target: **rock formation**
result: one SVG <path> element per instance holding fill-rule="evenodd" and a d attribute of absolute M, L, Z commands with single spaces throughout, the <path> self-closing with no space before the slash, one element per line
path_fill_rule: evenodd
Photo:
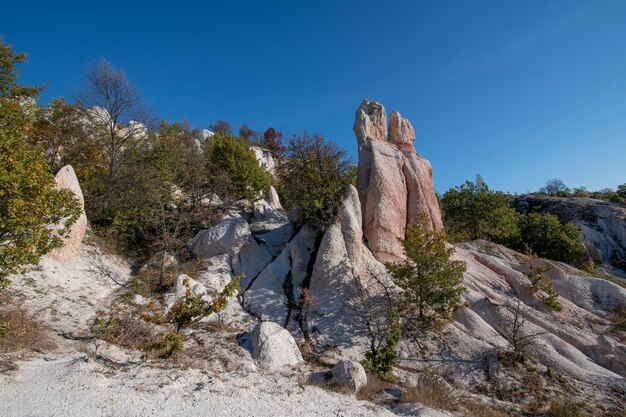
<path fill-rule="evenodd" d="M 440 212 L 434 190 L 430 163 L 416 153 L 413 144 L 415 134 L 411 123 L 397 112 L 391 113 L 389 137 L 387 141 L 387 122 L 385 108 L 379 103 L 365 99 L 356 112 L 354 131 L 358 140 L 359 158 L 357 181 L 357 188 L 361 203 L 364 235 L 367 244 L 377 259 L 384 262 L 402 259 L 402 249 L 398 240 L 404 237 L 407 225 L 413 225 L 420 214 L 426 216 L 432 229 L 439 230 L 443 228 Z"/>
<path fill-rule="evenodd" d="M 87 229 L 87 220 L 84 209 L 84 199 L 81 188 L 73 168 L 70 164 L 60 169 L 55 177 L 56 189 L 68 189 L 74 194 L 80 205 L 81 209 L 81 213 L 79 217 L 71 227 L 69 232 L 63 243 L 63 246 L 53 250 L 47 256 L 59 261 L 67 261 L 75 257 L 80 254 L 82 242 Z"/>

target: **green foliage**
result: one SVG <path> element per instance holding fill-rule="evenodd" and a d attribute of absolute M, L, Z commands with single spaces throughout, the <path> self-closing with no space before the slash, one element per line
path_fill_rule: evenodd
<path fill-rule="evenodd" d="M 186 288 L 186 293 L 169 311 L 166 317 L 167 320 L 177 325 L 177 331 L 190 325 L 211 314 L 223 311 L 227 307 L 228 298 L 234 295 L 239 291 L 241 276 L 235 276 L 220 294 L 216 295 L 214 299 L 210 302 L 203 299 L 204 293 L 195 294 L 190 287 L 187 279 L 183 283 Z"/>
<path fill-rule="evenodd" d="M 485 239 L 508 245 L 513 245 L 519 240 L 519 234 L 517 224 L 518 214 L 509 206 L 510 200 L 508 196 L 501 192 L 491 191 L 485 183 L 480 187 L 468 180 L 465 184 L 447 191 L 441 199 L 444 222 L 447 230 L 455 240 L 460 241 L 466 240 Z"/>
<path fill-rule="evenodd" d="M 15 84 L 18 74 L 14 65 L 25 61 L 25 55 L 16 53 L 0 39 L 0 288 L 6 285 L 6 276 L 22 270 L 24 266 L 38 263 L 41 256 L 53 249 L 62 245 L 62 239 L 69 231 L 70 226 L 76 221 L 80 214 L 80 207 L 70 190 L 56 190 L 53 176 L 48 172 L 44 155 L 40 150 L 26 142 L 25 135 L 32 125 L 31 116 L 19 100 L 26 97 L 35 98 L 39 89 Z M 50 226 L 63 223 L 59 229 Z"/>
<path fill-rule="evenodd" d="M 545 194 L 553 196 L 566 197 L 570 195 L 570 189 L 565 185 L 563 181 L 557 178 L 554 178 L 547 181 L 545 186 L 539 189 L 539 193 Z"/>
<path fill-rule="evenodd" d="M 617 186 L 617 193 L 622 199 L 626 199 L 626 183 L 622 184 Z"/>
<path fill-rule="evenodd" d="M 305 133 L 290 139 L 286 157 L 279 166 L 278 175 L 280 181 L 279 190 L 284 207 L 288 209 L 297 209 L 299 224 L 311 223 L 322 230 L 328 226 L 333 219 L 340 205 L 347 186 L 352 183 L 354 176 L 344 150 L 329 142 L 325 142 L 322 136 L 318 134 L 309 135 Z"/>
<path fill-rule="evenodd" d="M 522 217 L 520 221 L 520 233 L 523 244 L 523 249 L 534 253 L 539 256 L 571 264 L 579 268 L 584 268 L 588 263 L 588 255 L 579 235 L 579 231 L 573 223 L 561 223 L 556 215 L 550 214 L 531 213 Z"/>
<path fill-rule="evenodd" d="M 183 351 L 183 336 L 177 333 L 168 333 L 161 339 L 156 342 L 149 345 L 144 348 L 144 353 L 141 359 L 146 360 L 151 357 L 155 357 L 163 359 L 171 357 Z"/>
<path fill-rule="evenodd" d="M 572 196 L 575 197 L 588 198 L 590 195 L 586 188 L 581 186 L 582 187 L 575 188 L 572 193 Z"/>
<path fill-rule="evenodd" d="M 402 241 L 407 258 L 406 262 L 387 265 L 395 283 L 403 290 L 399 304 L 399 313 L 413 331 L 428 330 L 438 330 L 453 319 L 453 314 L 460 303 L 460 296 L 466 289 L 461 285 L 466 267 L 465 263 L 461 261 L 453 261 L 449 259 L 455 250 L 447 246 L 445 231 L 433 232 L 427 226 L 427 221 L 426 217 L 420 217 L 414 226 L 409 227 L 406 232 L 406 239 Z"/>
<path fill-rule="evenodd" d="M 234 200 L 243 199 L 254 201 L 269 187 L 270 183 L 269 175 L 259 164 L 254 153 L 250 148 L 246 140 L 222 133 L 216 133 L 215 135 L 207 139 L 205 150 L 205 167 L 208 178 L 209 188 L 213 190 L 223 199 L 230 199 Z"/>
<path fill-rule="evenodd" d="M 562 311 L 563 307 L 558 300 L 559 294 L 553 289 L 551 279 L 544 273 L 550 270 L 546 267 L 537 267 L 531 264 L 530 270 L 524 274 L 530 279 L 533 292 L 538 293 L 541 301 L 547 306 L 557 311 Z"/>
<path fill-rule="evenodd" d="M 384 380 L 393 380 L 392 370 L 395 365 L 398 361 L 398 356 L 395 349 L 401 339 L 401 328 L 399 315 L 397 311 L 392 311 L 390 318 L 391 330 L 382 347 L 377 349 L 373 343 L 371 349 L 365 354 L 365 358 L 362 364 L 367 369 L 375 373 Z"/>

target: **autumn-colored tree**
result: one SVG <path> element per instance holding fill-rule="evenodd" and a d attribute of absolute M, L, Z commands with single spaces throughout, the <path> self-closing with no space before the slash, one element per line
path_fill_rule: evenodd
<path fill-rule="evenodd" d="M 271 127 L 264 132 L 262 141 L 262 145 L 269 150 L 274 158 L 278 158 L 285 152 L 286 148 L 282 143 L 283 134 Z"/>
<path fill-rule="evenodd" d="M 12 46 L 4 44 L 0 37 L 0 287 L 6 285 L 8 275 L 21 271 L 24 266 L 37 263 L 42 255 L 62 244 L 62 239 L 67 233 L 80 214 L 80 207 L 70 190 L 56 190 L 53 176 L 48 171 L 44 154 L 40 149 L 26 142 L 26 136 L 32 126 L 32 113 L 22 104 L 30 102 L 36 107 L 36 100 L 39 89 L 16 84 L 18 73 L 14 65 L 25 62 L 26 55 L 14 52 Z M 51 226 L 64 223 L 60 230 Z"/>

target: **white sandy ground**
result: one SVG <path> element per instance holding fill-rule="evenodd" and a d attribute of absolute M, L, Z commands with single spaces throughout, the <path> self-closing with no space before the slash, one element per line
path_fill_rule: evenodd
<path fill-rule="evenodd" d="M 140 365 L 126 371 L 113 371 L 84 357 L 48 360 L 42 359 L 19 363 L 20 371 L 12 377 L 2 379 L 2 388 L 0 392 L 0 416 L 127 416 L 268 416 L 393 416 L 390 412 L 372 404 L 347 396 L 326 391 L 316 387 L 300 385 L 284 377 L 266 378 L 253 374 L 241 379 L 236 375 L 224 375 L 218 380 L 198 370 L 163 370 Z"/>

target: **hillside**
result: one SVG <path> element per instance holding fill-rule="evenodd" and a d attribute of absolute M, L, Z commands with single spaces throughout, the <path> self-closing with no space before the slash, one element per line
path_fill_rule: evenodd
<path fill-rule="evenodd" d="M 355 186 L 349 185 L 331 223 L 322 230 L 283 210 L 277 191 L 271 186 L 260 200 L 218 204 L 216 223 L 187 237 L 192 262 L 162 252 L 137 269 L 127 257 L 108 254 L 81 222 L 75 224 L 65 245 L 26 273 L 12 276 L 8 294 L 15 309 L 23 309 L 36 323 L 12 349 L 0 351 L 2 367 L 1 415 L 207 415 L 385 415 L 456 416 L 544 415 L 559 404 L 597 416 L 623 416 L 626 383 L 626 335 L 623 325 L 626 297 L 624 287 L 559 262 L 535 258 L 489 242 L 479 241 L 444 247 L 455 250 L 452 259 L 464 263 L 462 305 L 454 307 L 452 322 L 439 332 L 424 331 L 402 339 L 396 349 L 399 357 L 389 381 L 383 381 L 360 365 L 373 344 L 387 331 L 386 298 L 401 291 L 385 263 L 406 261 L 402 240 L 408 228 L 423 220 L 428 234 L 443 231 L 430 163 L 414 150 L 414 127 L 396 111 L 388 119 L 383 104 L 365 99 L 356 111 L 354 129 L 360 152 Z M 587 200 L 566 201 L 526 196 L 516 200 L 516 206 L 535 211 L 540 203 L 580 224 L 586 244 L 598 248 L 598 260 L 609 274 L 618 268 L 625 221 L 618 207 Z M 167 314 L 185 299 L 214 303 L 234 279 L 241 279 L 240 292 L 224 296 L 224 309 L 175 329 L 182 340 L 182 353 L 163 359 L 154 343 L 174 329 Z M 67 167 L 57 175 L 58 186 L 81 193 L 73 170 Z M 153 283 L 166 270 L 172 284 L 164 290 Z"/>

